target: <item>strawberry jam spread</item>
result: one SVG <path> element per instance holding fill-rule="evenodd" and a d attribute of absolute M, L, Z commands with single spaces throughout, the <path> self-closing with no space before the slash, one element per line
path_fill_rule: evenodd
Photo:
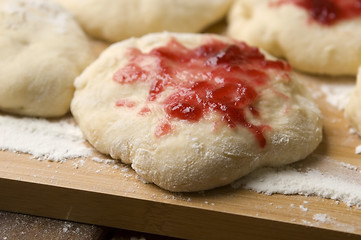
<path fill-rule="evenodd" d="M 361 0 L 280 0 L 279 2 L 280 4 L 287 3 L 292 3 L 300 7 L 305 9 L 309 14 L 310 18 L 318 22 L 323 25 L 332 25 L 342 20 L 345 20 L 361 16 Z"/>
<path fill-rule="evenodd" d="M 226 43 L 210 38 L 204 45 L 191 49 L 184 46 L 172 38 L 167 45 L 152 50 L 148 53 L 143 53 L 133 47 L 129 52 L 130 59 L 129 64 L 120 69 L 114 74 L 113 79 L 120 84 L 130 84 L 136 82 L 149 82 L 147 102 L 140 112 L 140 115 L 148 114 L 150 110 L 146 105 L 151 102 L 160 102 L 166 114 L 166 120 L 161 123 L 156 130 L 156 136 L 163 136 L 172 130 L 171 121 L 176 119 L 192 122 L 197 122 L 208 113 L 215 112 L 221 115 L 223 121 L 231 128 L 235 128 L 239 125 L 248 129 L 255 137 L 260 147 L 265 147 L 266 141 L 263 132 L 271 127 L 264 125 L 255 125 L 247 121 L 246 115 L 249 114 L 260 120 L 261 116 L 255 105 L 260 89 L 266 88 L 269 81 L 269 72 L 274 71 L 286 74 L 291 70 L 290 65 L 283 61 L 266 60 L 264 55 L 257 49 L 240 42 Z M 166 95 L 162 96 L 164 91 L 168 91 Z M 125 102 L 119 100 L 117 104 Z"/>

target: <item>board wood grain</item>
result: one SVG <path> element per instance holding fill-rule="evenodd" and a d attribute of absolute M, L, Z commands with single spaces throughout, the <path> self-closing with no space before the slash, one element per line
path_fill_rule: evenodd
<path fill-rule="evenodd" d="M 109 157 L 96 153 L 90 158 L 68 160 L 62 163 L 37 160 L 26 154 L 0 151 L 0 209 L 3 210 L 40 216 L 132 230 L 189 239 L 328 239 L 361 239 L 361 210 L 355 207 L 348 207 L 344 203 L 314 196 L 288 195 L 275 194 L 271 195 L 259 194 L 249 190 L 227 186 L 208 191 L 192 193 L 171 193 L 141 180 L 129 167 L 117 162 L 109 164 L 93 160 L 93 156 L 104 160 Z M 361 144 L 361 139 L 356 135 L 350 134 L 348 124 L 343 116 L 343 112 L 328 103 L 320 90 L 323 85 L 339 81 L 354 81 L 353 77 L 348 77 L 333 79 L 296 73 L 315 95 L 324 117 L 324 139 L 313 155 L 298 164 L 308 167 L 316 167 L 325 171 L 345 171 L 345 174 L 352 174 L 352 170 L 340 168 L 335 162 L 350 164 L 361 169 L 360 155 L 355 155 L 355 147 Z M 326 214 L 331 221 L 318 221 L 314 219 L 315 214 Z M 99 53 L 107 44 L 95 41 L 94 48 Z"/>

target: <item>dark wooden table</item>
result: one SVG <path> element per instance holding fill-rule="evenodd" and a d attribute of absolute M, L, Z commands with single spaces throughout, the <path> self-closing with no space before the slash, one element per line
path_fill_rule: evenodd
<path fill-rule="evenodd" d="M 21 214 L 0 211 L 0 240 L 48 240 L 52 239 L 57 240 L 130 240 L 175 240 L 177 239 L 168 237 L 120 229 L 117 229 L 105 227 L 58 220 Z"/>

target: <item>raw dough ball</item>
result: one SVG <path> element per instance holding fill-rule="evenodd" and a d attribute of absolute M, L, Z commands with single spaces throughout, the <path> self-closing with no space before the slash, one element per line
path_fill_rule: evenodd
<path fill-rule="evenodd" d="M 76 89 L 71 106 L 71 110 L 85 137 L 96 149 L 128 164 L 144 179 L 170 191 L 195 191 L 208 189 L 228 184 L 255 169 L 262 166 L 277 166 L 303 159 L 315 149 L 321 140 L 322 132 L 320 113 L 303 86 L 299 84 L 292 74 L 287 63 L 280 61 L 266 61 L 258 50 L 221 36 L 196 34 L 157 33 L 138 38 L 132 38 L 112 45 L 75 80 Z"/>
<path fill-rule="evenodd" d="M 230 5 L 233 0 L 101 0 L 57 0 L 73 14 L 88 34 L 96 38 L 114 42 L 131 37 L 138 37 L 147 33 L 164 31 L 183 32 L 198 32 L 225 16 Z"/>
<path fill-rule="evenodd" d="M 47 117 L 61 116 L 69 111 L 71 99 L 74 91 L 73 81 L 94 58 L 88 40 L 73 18 L 59 5 L 48 0 L 0 0 L 0 86 L 0 110 L 25 115 Z"/>
<path fill-rule="evenodd" d="M 310 73 L 334 75 L 356 75 L 358 66 L 361 64 L 361 17 L 343 20 L 327 26 L 311 19 L 306 10 L 293 4 L 292 1 L 281 4 L 275 4 L 281 1 L 270 0 L 238 0 L 234 5 L 230 11 L 228 19 L 229 24 L 228 35 L 234 38 L 243 40 L 252 45 L 255 45 L 264 49 L 274 55 L 280 57 L 285 57 L 294 68 Z"/>
<path fill-rule="evenodd" d="M 357 81 L 356 87 L 352 94 L 350 99 L 345 109 L 345 115 L 348 120 L 351 124 L 358 132 L 360 135 L 361 133 L 361 67 L 360 67 L 358 72 Z"/>

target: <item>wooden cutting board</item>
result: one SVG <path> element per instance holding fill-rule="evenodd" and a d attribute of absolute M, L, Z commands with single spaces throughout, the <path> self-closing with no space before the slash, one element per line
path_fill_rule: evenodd
<path fill-rule="evenodd" d="M 28 155 L 1 151 L 0 156 L 0 209 L 10 211 L 47 217 L 139 231 L 190 239 L 328 239 L 361 239 L 361 210 L 354 207 L 348 207 L 344 203 L 319 197 L 294 195 L 267 195 L 229 186 L 203 192 L 178 194 L 165 191 L 151 184 L 144 183 L 130 168 L 119 163 L 107 164 L 94 161 L 90 158 L 69 160 L 62 163 L 35 160 Z M 349 127 L 343 116 L 343 112 L 328 103 L 320 90 L 321 86 L 337 81 L 355 81 L 351 78 L 330 79 L 325 77 L 318 77 L 297 73 L 315 95 L 324 116 L 324 140 L 312 156 L 301 162 L 306 166 L 318 165 L 325 169 L 334 167 L 328 160 L 338 161 L 361 168 L 361 156 L 355 154 L 355 146 L 361 145 L 361 138 L 349 133 Z M 321 221 L 313 219 L 316 214 L 327 214 L 329 221 Z M 94 42 L 94 49 L 99 52 L 107 45 L 100 42 Z M 106 159 L 108 157 L 98 154 L 97 157 Z M 314 155 L 318 156 L 316 161 Z"/>

